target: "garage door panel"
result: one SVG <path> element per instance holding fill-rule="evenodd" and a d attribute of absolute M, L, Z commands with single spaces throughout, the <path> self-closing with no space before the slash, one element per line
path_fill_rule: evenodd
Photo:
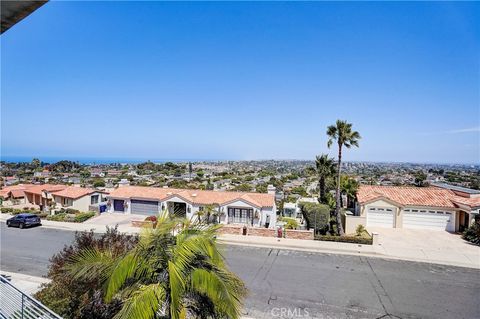
<path fill-rule="evenodd" d="M 377 208 L 373 207 L 368 210 L 367 215 L 367 226 L 380 227 L 393 228 L 394 222 L 394 215 L 392 210 L 387 210 L 383 208 Z"/>
<path fill-rule="evenodd" d="M 131 213 L 133 214 L 137 214 L 150 216 L 154 216 L 158 215 L 159 211 L 159 204 L 157 201 L 135 200 L 131 200 Z"/>
<path fill-rule="evenodd" d="M 418 229 L 443 230 L 454 231 L 454 214 L 422 213 L 405 212 L 403 218 L 403 228 Z"/>

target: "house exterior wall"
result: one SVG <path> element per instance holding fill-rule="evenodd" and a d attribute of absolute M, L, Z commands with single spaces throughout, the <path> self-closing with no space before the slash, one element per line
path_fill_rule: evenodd
<path fill-rule="evenodd" d="M 91 197 L 94 196 L 98 195 L 99 197 L 99 202 L 101 201 L 102 193 L 100 193 L 94 192 L 96 193 L 89 194 L 76 199 L 74 199 L 53 195 L 54 200 L 56 204 L 56 208 L 58 209 L 63 208 L 69 208 L 78 210 L 82 212 L 87 212 L 89 211 L 89 207 L 91 204 Z"/>
<path fill-rule="evenodd" d="M 360 205 L 360 217 L 365 217 L 365 227 L 366 225 L 366 221 L 369 208 L 375 207 L 390 208 L 394 210 L 394 228 L 403 228 L 403 222 L 405 210 L 416 210 L 420 211 L 424 210 L 428 212 L 430 210 L 448 212 L 452 214 L 452 220 L 454 224 L 454 229 L 457 230 L 458 228 L 458 214 L 457 210 L 450 208 L 418 206 L 411 206 L 399 207 L 395 205 L 384 200 L 377 200 L 364 205 Z M 353 228 L 353 220 L 354 219 L 350 218 L 352 223 L 351 223 Z"/>
<path fill-rule="evenodd" d="M 254 210 L 254 215 L 257 210 L 259 218 L 254 220 L 254 226 L 259 227 L 265 227 L 265 223 L 268 215 L 270 219 L 269 228 L 275 228 L 277 220 L 276 213 L 276 207 L 269 207 L 261 208 L 255 207 L 243 201 L 236 201 L 225 205 L 216 206 L 220 214 L 219 222 L 223 224 L 228 224 L 228 208 L 250 208 Z M 149 199 L 153 201 L 158 201 L 159 213 L 162 211 L 162 205 L 166 210 L 169 202 L 174 202 L 185 203 L 187 211 L 186 214 L 186 218 L 191 219 L 196 217 L 200 207 L 204 207 L 205 205 L 192 204 L 178 197 L 173 197 L 164 201 L 160 201 L 153 199 Z M 131 214 L 131 199 L 119 198 L 108 196 L 110 204 L 107 208 L 107 212 L 112 213 L 119 213 L 118 211 L 114 211 L 114 200 L 121 200 L 126 202 L 126 206 L 123 214 Z M 145 198 L 141 200 L 150 200 Z"/>

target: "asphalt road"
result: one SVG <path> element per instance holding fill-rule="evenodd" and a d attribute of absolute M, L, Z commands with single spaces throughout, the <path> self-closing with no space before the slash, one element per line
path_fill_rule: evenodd
<path fill-rule="evenodd" d="M 250 292 L 246 305 L 245 316 L 257 318 L 455 318 L 478 318 L 480 311 L 480 271 L 473 269 L 354 256 L 339 255 L 237 246 L 226 246 L 225 255 L 230 266 L 246 283 Z M 46 274 L 49 257 L 73 239 L 73 232 L 42 228 L 21 230 L 7 227 L 1 222 L 0 269 L 33 275 L 42 276 Z"/>

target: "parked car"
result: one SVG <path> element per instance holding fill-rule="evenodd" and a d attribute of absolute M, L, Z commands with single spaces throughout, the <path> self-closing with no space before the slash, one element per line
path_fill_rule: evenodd
<path fill-rule="evenodd" d="M 37 225 L 41 225 L 41 222 L 40 218 L 36 215 L 28 213 L 23 213 L 15 216 L 7 220 L 6 223 L 8 227 L 14 226 L 18 227 L 22 229 L 28 227 Z"/>

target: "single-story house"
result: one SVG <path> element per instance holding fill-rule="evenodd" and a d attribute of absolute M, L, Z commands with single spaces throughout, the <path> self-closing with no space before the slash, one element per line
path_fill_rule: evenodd
<path fill-rule="evenodd" d="M 38 185 L 33 185 L 25 190 L 24 191 L 26 200 L 25 204 L 39 205 L 41 210 L 49 210 L 63 208 L 72 208 L 84 212 L 89 211 L 90 205 L 95 205 L 105 201 L 105 196 L 108 192 L 74 186 L 46 184 L 40 184 Z"/>
<path fill-rule="evenodd" d="M 31 184 L 17 184 L 19 185 L 7 186 L 3 187 L 0 191 L 0 197 L 2 205 L 7 205 L 24 204 L 26 203 L 24 191 L 33 186 L 35 185 Z"/>
<path fill-rule="evenodd" d="M 405 228 L 420 229 L 443 230 L 453 232 L 462 231 L 472 223 L 480 211 L 480 191 L 446 184 L 436 184 L 427 187 L 393 186 L 383 186 L 361 185 L 357 193 L 356 215 L 364 218 L 362 224 L 368 227 Z"/>
<path fill-rule="evenodd" d="M 276 224 L 276 213 L 275 194 L 270 192 L 266 194 L 262 193 L 231 192 L 165 188 L 133 186 L 123 186 L 111 191 L 107 197 L 108 201 L 108 212 L 113 213 L 151 215 L 156 215 L 165 210 L 172 214 L 185 217 L 191 219 L 195 217 L 199 211 L 202 211 L 206 205 L 214 205 L 219 214 L 218 220 L 220 223 L 229 224 L 233 223 L 261 227 L 274 228 Z"/>
<path fill-rule="evenodd" d="M 105 201 L 106 199 L 107 192 L 96 190 L 97 189 L 78 187 L 73 186 L 69 186 L 63 189 L 52 193 L 53 198 L 57 208 L 69 208 L 78 210 L 82 212 L 86 212 L 91 210 L 90 207 L 97 205 Z"/>
<path fill-rule="evenodd" d="M 26 204 L 37 205 L 40 207 L 40 210 L 48 210 L 49 206 L 50 208 L 54 202 L 52 194 L 55 192 L 65 189 L 68 186 L 59 184 L 60 185 L 50 184 L 37 184 L 39 185 L 34 185 L 24 191 L 25 194 Z"/>

